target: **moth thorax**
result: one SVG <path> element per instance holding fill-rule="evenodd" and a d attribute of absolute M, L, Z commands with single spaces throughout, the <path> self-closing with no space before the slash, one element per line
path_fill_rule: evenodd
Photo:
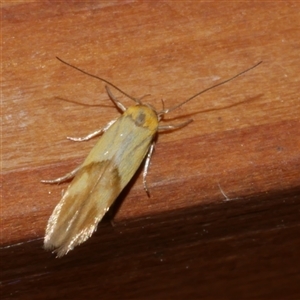
<path fill-rule="evenodd" d="M 127 109 L 124 114 L 124 116 L 127 116 L 131 118 L 134 122 L 136 126 L 141 127 L 147 128 L 152 131 L 156 131 L 158 127 L 158 118 L 156 112 L 152 109 L 147 106 L 143 105 L 138 105 L 136 106 L 132 106 Z"/>

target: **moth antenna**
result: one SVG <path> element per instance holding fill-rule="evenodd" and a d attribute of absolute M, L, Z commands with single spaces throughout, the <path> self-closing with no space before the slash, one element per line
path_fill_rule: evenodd
<path fill-rule="evenodd" d="M 226 80 L 216 84 L 197 93 L 191 97 L 179 104 L 172 107 L 168 109 L 165 109 L 159 112 L 158 115 L 160 116 L 164 114 L 168 113 L 180 107 L 193 99 L 198 96 L 212 89 L 229 82 L 230 81 L 231 81 L 245 73 L 253 69 L 262 63 L 262 61 L 259 62 L 253 66 L 245 70 L 230 78 Z"/>
<path fill-rule="evenodd" d="M 135 98 L 131 96 L 119 88 L 118 87 L 107 80 L 101 77 L 94 75 L 75 66 L 65 61 L 58 57 L 56 57 L 59 61 L 70 67 L 79 71 L 82 73 L 97 79 L 102 81 L 108 84 L 120 92 L 124 95 L 137 103 L 139 103 L 138 99 Z"/>

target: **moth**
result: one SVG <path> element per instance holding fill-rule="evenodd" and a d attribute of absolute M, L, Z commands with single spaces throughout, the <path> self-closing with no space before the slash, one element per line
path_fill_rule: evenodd
<path fill-rule="evenodd" d="M 102 134 L 102 136 L 80 166 L 66 175 L 53 180 L 42 180 L 43 183 L 60 183 L 73 179 L 60 201 L 55 208 L 48 222 L 44 239 L 44 248 L 56 252 L 58 257 L 62 257 L 75 247 L 88 239 L 97 228 L 98 224 L 118 196 L 134 175 L 144 161 L 143 182 L 145 191 L 149 194 L 146 182 L 146 177 L 154 148 L 156 135 L 161 131 L 173 130 L 181 128 L 189 124 L 191 119 L 177 125 L 159 125 L 165 115 L 178 108 L 207 91 L 228 82 L 258 66 L 261 62 L 229 79 L 214 85 L 196 94 L 175 106 L 157 111 L 151 105 L 142 103 L 140 99 L 132 97 L 105 79 L 88 73 L 58 58 L 63 63 L 83 73 L 98 79 L 109 85 L 134 101 L 136 104 L 127 108 L 115 98 L 108 86 L 104 86 L 111 100 L 123 113 L 119 118 L 110 122 L 103 128 L 81 138 L 68 138 L 74 141 L 85 141 Z"/>

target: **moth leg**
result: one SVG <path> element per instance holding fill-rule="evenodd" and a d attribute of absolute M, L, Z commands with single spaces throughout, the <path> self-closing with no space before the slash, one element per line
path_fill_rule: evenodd
<path fill-rule="evenodd" d="M 87 141 L 97 136 L 103 134 L 106 130 L 107 132 L 108 128 L 117 120 L 113 120 L 109 122 L 105 127 L 98 130 L 87 135 L 88 136 L 80 137 L 67 137 L 68 140 L 77 141 L 75 142 Z"/>
<path fill-rule="evenodd" d="M 123 112 L 127 111 L 126 110 L 126 107 L 118 100 L 116 98 L 112 93 L 108 86 L 105 86 L 105 88 L 107 92 L 107 93 L 112 101 L 116 106 L 118 108 Z M 142 104 L 141 99 L 142 99 L 150 95 L 151 94 L 147 94 L 138 99 L 133 99 L 136 103 L 141 104 Z"/>
<path fill-rule="evenodd" d="M 55 183 L 61 183 L 69 180 L 73 178 L 79 170 L 81 167 L 81 165 L 79 166 L 70 172 L 63 176 L 52 180 L 41 180 L 42 183 L 54 184 Z"/>
<path fill-rule="evenodd" d="M 158 127 L 158 131 L 166 131 L 179 129 L 186 126 L 187 125 L 193 121 L 194 120 L 190 119 L 182 123 L 175 125 L 163 125 Z"/>
<path fill-rule="evenodd" d="M 108 95 L 112 101 L 116 106 L 118 108 L 123 112 L 127 111 L 126 110 L 126 107 L 119 101 L 117 100 L 110 90 L 108 86 L 105 86 L 105 90 L 106 89 Z"/>
<path fill-rule="evenodd" d="M 146 158 L 143 173 L 143 184 L 144 188 L 149 198 L 150 196 L 150 194 L 147 185 L 146 178 L 150 164 L 151 159 L 155 146 L 155 142 L 153 142 L 150 147 Z"/>

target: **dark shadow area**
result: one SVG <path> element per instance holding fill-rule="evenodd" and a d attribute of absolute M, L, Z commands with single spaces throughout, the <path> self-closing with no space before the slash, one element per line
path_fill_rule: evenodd
<path fill-rule="evenodd" d="M 181 299 L 186 296 L 225 299 L 246 295 L 250 298 L 262 299 L 266 293 L 278 300 L 289 289 L 289 295 L 299 295 L 300 263 L 298 252 L 300 245 L 299 227 L 300 187 L 287 191 L 277 191 L 262 195 L 256 195 L 237 201 L 226 201 L 184 209 L 119 223 L 114 228 L 107 222 L 100 223 L 97 231 L 91 238 L 64 257 L 59 259 L 42 249 L 42 241 L 25 242 L 13 247 L 2 247 L 0 251 L 1 271 L 1 289 L 2 299 L 16 298 L 21 299 L 59 299 L 67 296 L 76 299 L 88 296 L 96 299 L 101 293 L 101 298 L 108 299 L 128 298 L 133 299 L 151 299 L 153 295 L 168 295 L 174 299 Z M 226 297 L 222 294 L 226 288 Z"/>

